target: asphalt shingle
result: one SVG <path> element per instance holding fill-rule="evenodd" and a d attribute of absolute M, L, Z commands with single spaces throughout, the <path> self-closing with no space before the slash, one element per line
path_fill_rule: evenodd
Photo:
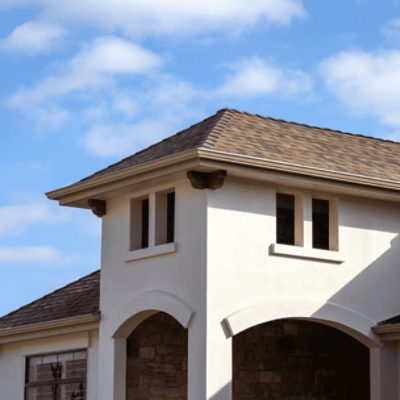
<path fill-rule="evenodd" d="M 47 295 L 0 318 L 0 329 L 22 326 L 75 317 L 87 315 L 94 315 L 99 314 L 100 270 L 95 272 L 69 284 Z"/>
<path fill-rule="evenodd" d="M 260 116 L 229 109 L 222 109 L 210 117 L 170 137 L 91 175 L 83 180 L 91 180 L 125 170 L 168 156 L 180 153 L 192 149 L 207 149 L 219 151 L 226 153 L 254 157 L 280 163 L 288 163 L 310 168 L 328 170 L 334 172 L 357 175 L 371 178 L 389 180 L 400 182 L 400 143 L 361 135 L 353 134 Z"/>

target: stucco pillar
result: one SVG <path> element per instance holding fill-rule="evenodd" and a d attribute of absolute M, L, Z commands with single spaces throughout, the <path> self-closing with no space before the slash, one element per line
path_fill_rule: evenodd
<path fill-rule="evenodd" d="M 398 345 L 394 342 L 385 342 L 383 347 L 370 349 L 371 389 L 371 400 L 397 400 L 399 392 L 398 376 L 399 372 L 398 365 L 399 362 L 398 357 Z"/>
<path fill-rule="evenodd" d="M 231 400 L 232 396 L 232 345 L 231 338 L 227 338 L 224 333 L 222 326 L 218 321 L 207 323 L 205 316 L 196 315 L 189 328 L 188 369 L 188 400 Z"/>
<path fill-rule="evenodd" d="M 98 369 L 99 373 L 98 378 L 98 400 L 125 400 L 126 376 L 126 339 L 115 339 L 110 337 L 107 333 L 100 330 L 99 351 L 99 362 Z"/>

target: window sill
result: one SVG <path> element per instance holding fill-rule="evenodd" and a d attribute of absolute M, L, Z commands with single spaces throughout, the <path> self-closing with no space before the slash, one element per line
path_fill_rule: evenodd
<path fill-rule="evenodd" d="M 270 246 L 270 254 L 280 256 L 285 256 L 295 258 L 306 259 L 310 260 L 326 262 L 335 263 L 339 264 L 344 262 L 342 254 L 337 251 L 331 250 L 311 249 L 298 246 L 294 246 L 275 243 Z"/>
<path fill-rule="evenodd" d="M 174 253 L 177 251 L 177 242 L 173 242 L 159 245 L 152 247 L 141 249 L 130 251 L 125 258 L 125 262 L 129 262 L 143 259 L 153 257 Z"/>

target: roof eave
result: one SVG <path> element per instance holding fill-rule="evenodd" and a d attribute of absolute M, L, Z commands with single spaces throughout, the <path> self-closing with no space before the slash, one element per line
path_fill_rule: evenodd
<path fill-rule="evenodd" d="M 398 201 L 400 197 L 400 182 L 331 170 L 324 170 L 291 163 L 244 155 L 224 152 L 205 148 L 196 148 L 190 150 L 155 160 L 115 173 L 86 180 L 46 193 L 48 199 L 58 200 L 60 204 L 88 208 L 87 202 L 88 198 L 101 198 L 105 193 L 120 189 L 129 185 L 134 185 L 147 180 L 156 178 L 187 169 L 204 166 L 204 162 L 210 161 L 221 162 L 227 165 L 249 167 L 256 170 L 270 171 L 287 174 L 293 177 L 300 176 L 323 180 L 327 182 L 337 182 L 363 188 L 364 192 L 376 190 L 390 192 L 390 196 L 385 195 L 381 197 Z"/>
<path fill-rule="evenodd" d="M 382 341 L 400 341 L 400 323 L 396 323 L 398 324 L 387 324 L 377 325 L 374 327 L 372 329 L 375 334 L 379 335 Z"/>
<path fill-rule="evenodd" d="M 64 335 L 64 334 L 97 330 L 101 316 L 100 312 L 95 314 L 90 314 L 68 318 L 42 322 L 38 323 L 12 327 L 0 328 L 0 344 L 5 344 L 46 337 Z"/>
<path fill-rule="evenodd" d="M 232 164 L 244 165 L 256 168 L 266 169 L 276 171 L 298 175 L 307 176 L 335 181 L 339 181 L 352 184 L 366 186 L 388 190 L 396 191 L 400 191 L 400 181 L 389 180 L 354 174 L 331 170 L 325 170 L 291 163 L 287 162 L 283 162 L 257 157 L 231 153 L 208 149 L 200 148 L 199 155 L 201 159 L 213 160 L 225 162 Z"/>
<path fill-rule="evenodd" d="M 187 151 L 182 152 L 145 163 L 114 173 L 108 175 L 90 178 L 46 193 L 46 195 L 49 199 L 58 201 L 63 205 L 68 205 L 89 208 L 87 204 L 87 198 L 95 196 L 99 196 L 110 191 L 119 189 L 125 186 L 135 184 L 139 182 L 169 174 L 175 171 L 186 168 L 191 165 L 197 164 L 199 160 L 197 149 L 192 149 Z"/>

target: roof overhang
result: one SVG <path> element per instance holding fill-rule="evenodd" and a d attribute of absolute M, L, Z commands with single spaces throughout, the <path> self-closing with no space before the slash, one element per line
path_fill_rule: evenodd
<path fill-rule="evenodd" d="M 105 200 L 124 189 L 131 188 L 149 180 L 161 178 L 192 169 L 208 171 L 215 169 L 226 169 L 230 177 L 234 176 L 276 184 L 307 188 L 364 197 L 375 198 L 392 201 L 400 202 L 400 182 L 330 170 L 325 170 L 294 164 L 239 154 L 228 153 L 202 148 L 198 148 L 165 157 L 111 174 L 92 178 L 46 193 L 49 199 L 58 200 L 60 204 L 84 208 L 90 208 L 88 204 L 89 199 Z"/>
<path fill-rule="evenodd" d="M 64 335 L 74 333 L 93 331 L 98 330 L 99 324 L 101 318 L 100 314 L 93 314 L 44 322 L 20 326 L 4 328 L 0 328 L 0 345 L 42 338 Z"/>
<path fill-rule="evenodd" d="M 382 325 L 378 325 L 372 328 L 375 334 L 379 335 L 382 341 L 400 341 L 400 324 L 386 324 Z"/>

